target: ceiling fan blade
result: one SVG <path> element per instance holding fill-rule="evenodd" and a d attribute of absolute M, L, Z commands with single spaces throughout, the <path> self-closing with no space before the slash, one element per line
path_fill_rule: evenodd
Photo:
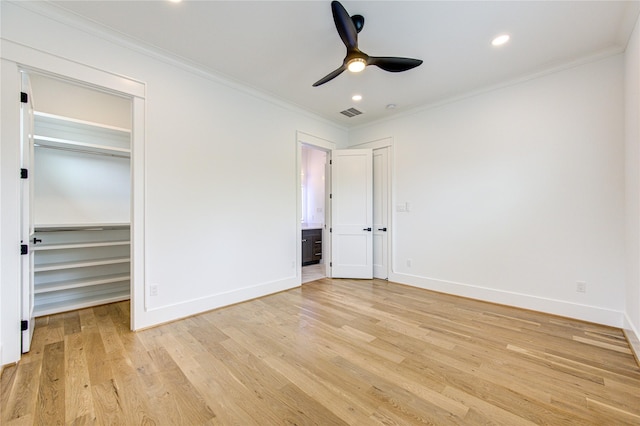
<path fill-rule="evenodd" d="M 325 83 L 333 79 L 343 72 L 344 70 L 345 72 L 346 67 L 347 66 L 343 65 L 341 67 L 335 70 L 312 85 L 314 87 L 316 87 Z"/>
<path fill-rule="evenodd" d="M 357 48 L 357 31 L 354 22 L 345 9 L 339 2 L 334 0 L 331 5 L 334 21 L 338 32 L 347 49 Z"/>
<path fill-rule="evenodd" d="M 410 69 L 414 68 L 422 64 L 424 62 L 422 60 L 409 58 L 391 57 L 369 57 L 367 65 L 373 65 L 377 66 L 382 69 L 389 72 L 399 72 L 406 71 Z"/>

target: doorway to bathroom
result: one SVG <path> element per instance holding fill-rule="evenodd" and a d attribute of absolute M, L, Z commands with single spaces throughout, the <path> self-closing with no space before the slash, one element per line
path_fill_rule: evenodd
<path fill-rule="evenodd" d="M 309 145 L 301 145 L 300 167 L 301 215 L 300 219 L 301 223 L 301 282 L 305 283 L 326 277 L 325 253 L 326 242 L 322 241 L 326 226 L 327 193 L 326 182 L 328 159 L 328 151 Z"/>

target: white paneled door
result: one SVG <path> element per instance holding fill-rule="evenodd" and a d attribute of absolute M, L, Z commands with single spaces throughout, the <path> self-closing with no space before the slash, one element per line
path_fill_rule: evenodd
<path fill-rule="evenodd" d="M 354 278 L 369 279 L 373 278 L 373 165 L 371 149 L 332 150 L 331 180 L 332 194 L 331 216 L 332 222 L 332 278 Z"/>
<path fill-rule="evenodd" d="M 388 279 L 388 257 L 389 237 L 390 215 L 389 211 L 390 175 L 390 147 L 387 146 L 373 150 L 373 177 L 374 181 L 373 188 L 373 278 Z"/>
<path fill-rule="evenodd" d="M 21 275 L 22 295 L 21 302 L 22 352 L 26 354 L 30 349 L 31 341 L 35 324 L 34 319 L 34 310 L 33 251 L 30 246 L 30 242 L 33 237 L 33 222 L 31 218 L 31 176 L 29 176 L 33 155 L 33 111 L 32 98 L 29 77 L 26 73 L 22 71 L 21 118 L 21 147 L 20 151 L 21 171 L 21 229 Z"/>

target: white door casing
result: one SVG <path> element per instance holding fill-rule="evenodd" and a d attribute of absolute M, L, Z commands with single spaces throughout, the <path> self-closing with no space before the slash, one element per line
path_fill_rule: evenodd
<path fill-rule="evenodd" d="M 332 228 L 331 239 L 332 251 L 332 278 L 352 278 L 369 279 L 373 278 L 373 166 L 371 149 L 332 150 L 331 170 L 332 196 L 331 214 Z"/>
<path fill-rule="evenodd" d="M 31 88 L 28 73 L 21 71 L 21 108 L 20 119 L 21 123 L 20 136 L 20 161 L 21 173 L 26 173 L 26 176 L 21 178 L 20 191 L 21 202 L 20 223 L 20 230 L 21 246 L 27 250 L 27 254 L 21 254 L 21 318 L 22 324 L 21 349 L 22 353 L 29 352 L 34 328 L 34 280 L 33 271 L 34 253 L 30 243 L 34 237 L 31 204 L 32 206 L 32 176 L 28 175 L 33 171 L 31 167 L 33 156 L 33 127 L 34 119 Z"/>
<path fill-rule="evenodd" d="M 332 263 L 329 259 L 332 257 L 331 242 L 330 244 L 331 238 L 332 211 L 331 188 L 331 159 L 330 161 L 331 151 L 327 151 L 327 160 L 325 164 L 325 196 L 324 219 L 324 226 L 322 232 L 322 256 L 324 269 L 326 277 L 331 278 L 332 276 Z"/>
<path fill-rule="evenodd" d="M 373 150 L 373 222 L 373 278 L 388 279 L 388 261 L 389 233 L 390 219 L 389 208 L 390 178 L 389 159 L 390 147 L 387 146 Z"/>

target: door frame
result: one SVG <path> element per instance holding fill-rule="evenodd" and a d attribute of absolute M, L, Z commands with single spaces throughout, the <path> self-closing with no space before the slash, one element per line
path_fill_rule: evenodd
<path fill-rule="evenodd" d="M 395 270 L 393 254 L 394 250 L 394 240 L 393 235 L 395 227 L 395 215 L 392 215 L 394 211 L 392 207 L 395 203 L 394 194 L 394 185 L 395 179 L 393 163 L 394 155 L 394 142 L 393 137 L 389 136 L 371 141 L 349 146 L 349 149 L 368 148 L 373 150 L 385 148 L 389 148 L 388 169 L 389 182 L 388 183 L 388 195 L 387 216 L 389 219 L 389 229 L 387 233 L 387 277 L 389 277 Z M 374 186 L 375 184 L 375 176 L 374 178 Z"/>
<path fill-rule="evenodd" d="M 21 354 L 21 330 L 14 324 L 20 324 L 21 308 L 20 256 L 19 251 L 20 231 L 18 226 L 20 213 L 19 190 L 21 184 L 19 176 L 19 133 L 20 123 L 19 114 L 20 71 L 43 74 L 105 90 L 130 98 L 132 102 L 131 179 L 131 259 L 131 309 L 130 328 L 136 330 L 137 318 L 143 319 L 145 286 L 145 243 L 144 239 L 145 199 L 145 83 L 80 63 L 75 62 L 5 40 L 0 40 L 3 53 L 0 66 L 1 105 L 3 125 L 0 129 L 1 171 L 0 178 L 2 211 L 0 215 L 0 240 L 3 263 L 0 279 L 0 307 L 3 313 L 0 334 L 2 341 L 0 364 L 7 364 L 19 361 Z"/>
<path fill-rule="evenodd" d="M 331 160 L 331 151 L 336 149 L 336 144 L 330 141 L 299 131 L 297 131 L 296 138 L 296 259 L 294 260 L 295 266 L 297 283 L 301 286 L 302 278 L 301 264 L 302 252 L 301 234 L 302 230 L 300 219 L 302 212 L 302 198 L 300 189 L 302 182 L 301 178 L 302 164 L 301 154 L 303 145 L 308 146 L 327 153 L 327 160 Z M 329 231 L 331 225 L 331 221 L 329 197 L 331 185 L 331 178 L 330 173 L 325 173 L 325 206 L 324 210 L 325 218 L 325 225 L 323 229 L 322 243 L 324 264 L 327 277 L 331 277 L 331 265 L 326 260 L 331 258 L 331 235 Z"/>

